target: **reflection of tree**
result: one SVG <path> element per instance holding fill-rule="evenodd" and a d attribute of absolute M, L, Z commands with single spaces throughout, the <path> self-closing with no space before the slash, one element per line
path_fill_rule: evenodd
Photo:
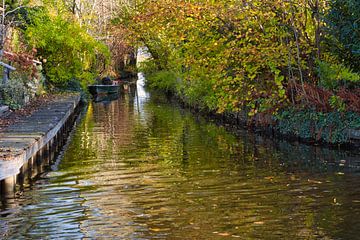
<path fill-rule="evenodd" d="M 217 126 L 202 122 L 196 123 L 190 115 L 183 116 L 166 105 L 149 105 L 152 114 L 148 119 L 147 153 L 154 157 L 152 162 L 161 163 L 163 171 L 177 179 L 178 183 L 170 186 L 162 182 L 162 178 L 154 178 L 152 184 L 153 189 L 161 188 L 173 193 L 164 203 L 158 205 L 167 206 L 176 206 L 176 209 L 160 207 L 156 209 L 146 209 L 147 214 L 158 217 L 168 215 L 170 223 L 172 214 L 176 211 L 181 222 L 172 223 L 171 236 L 201 238 L 206 233 L 214 231 L 213 226 L 218 226 L 220 232 L 228 231 L 252 238 L 260 238 L 264 236 L 284 236 L 284 231 L 290 234 L 285 237 L 303 238 L 331 236 L 339 221 L 334 220 L 342 214 L 335 210 L 331 202 L 336 187 L 331 184 L 324 184 L 327 180 L 326 176 L 318 175 L 314 181 L 311 176 L 306 175 L 308 164 L 298 164 L 291 166 L 291 172 L 287 168 L 287 163 L 294 161 L 303 162 L 302 148 L 293 147 L 288 145 L 283 150 L 278 144 L 254 134 L 245 133 L 236 139 Z M 306 157 L 317 163 L 316 172 L 322 172 L 324 165 L 311 155 L 312 151 L 307 151 Z M 143 161 L 138 166 L 140 170 L 154 165 L 148 161 Z M 333 219 L 332 224 L 327 227 L 319 224 L 326 219 Z M 328 205 L 328 208 L 313 208 L 317 203 L 321 206 Z M 324 189 L 331 189 L 328 194 L 323 194 Z M 184 166 L 184 157 L 186 161 L 186 168 L 179 168 Z M 336 152 L 326 150 L 336 156 Z M 157 228 L 155 222 L 152 227 Z M 142 218 L 137 221 L 143 222 Z"/>
<path fill-rule="evenodd" d="M 346 230 L 354 234 L 357 230 L 358 203 L 354 202 L 359 195 L 356 191 L 358 179 L 355 175 L 334 175 L 334 171 L 324 167 L 323 160 L 346 159 L 348 155 L 335 151 L 313 148 L 306 146 L 273 141 L 245 131 L 240 131 L 237 138 L 227 132 L 224 128 L 194 117 L 189 113 L 163 101 L 160 97 L 153 96 L 150 100 L 142 101 L 138 110 L 134 107 L 137 103 L 128 95 L 123 95 L 120 100 L 107 103 L 90 104 L 86 114 L 79 126 L 54 178 L 49 180 L 53 186 L 47 191 L 37 193 L 46 195 L 47 207 L 59 208 L 61 198 L 66 198 L 68 206 L 65 213 L 70 213 L 73 205 L 77 215 L 74 221 L 80 223 L 79 229 L 87 238 L 98 238 L 147 239 L 156 238 L 179 239 L 220 239 L 227 235 L 234 235 L 246 239 L 286 239 L 291 238 L 300 239 L 348 237 Z M 342 172 L 341 168 L 331 167 L 338 172 Z M 43 215 L 46 211 L 39 211 L 35 212 Z M 58 213 L 54 218 L 62 215 Z"/>
<path fill-rule="evenodd" d="M 190 146 L 188 144 L 188 140 L 190 133 L 190 127 L 188 123 L 185 123 L 184 127 L 183 128 L 183 133 L 181 137 L 181 142 L 183 147 L 182 156 L 182 163 L 183 167 L 186 167 L 188 164 L 189 158 L 189 154 L 188 150 Z"/>

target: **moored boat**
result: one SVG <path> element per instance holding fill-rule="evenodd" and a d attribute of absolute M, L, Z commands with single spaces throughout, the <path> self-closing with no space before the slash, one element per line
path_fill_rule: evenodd
<path fill-rule="evenodd" d="M 88 86 L 88 88 L 89 92 L 93 95 L 104 94 L 112 94 L 119 93 L 120 88 L 119 85 L 92 85 Z"/>

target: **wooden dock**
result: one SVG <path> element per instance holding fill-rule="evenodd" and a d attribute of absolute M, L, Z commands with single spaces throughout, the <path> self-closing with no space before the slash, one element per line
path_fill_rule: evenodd
<path fill-rule="evenodd" d="M 66 95 L 57 97 L 55 101 L 46 106 L 39 109 L 31 115 L 12 125 L 0 132 L 0 192 L 2 197 L 7 196 L 11 197 L 16 191 L 16 186 L 22 185 L 25 181 L 30 180 L 35 176 L 42 172 L 46 166 L 50 164 L 51 160 L 65 142 L 67 136 L 73 125 L 75 118 L 75 112 L 80 102 L 80 94 L 74 94 L 72 95 Z"/>

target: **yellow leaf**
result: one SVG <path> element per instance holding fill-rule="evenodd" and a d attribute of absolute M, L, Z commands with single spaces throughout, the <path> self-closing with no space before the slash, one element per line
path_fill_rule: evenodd
<path fill-rule="evenodd" d="M 149 228 L 150 231 L 156 232 L 160 232 L 162 230 L 158 228 Z"/>
<path fill-rule="evenodd" d="M 266 224 L 262 221 L 257 221 L 259 222 L 254 222 L 255 225 L 261 225 Z"/>
<path fill-rule="evenodd" d="M 230 234 L 226 232 L 222 233 L 218 233 L 219 236 L 230 236 Z"/>

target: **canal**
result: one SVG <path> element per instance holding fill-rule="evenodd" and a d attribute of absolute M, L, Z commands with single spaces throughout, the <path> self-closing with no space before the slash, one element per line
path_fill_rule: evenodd
<path fill-rule="evenodd" d="M 238 131 L 236 136 L 214 122 L 205 120 L 170 102 L 163 96 L 146 92 L 140 80 L 136 89 L 124 94 L 117 100 L 91 103 L 84 113 L 63 153 L 52 166 L 52 170 L 42 174 L 14 199 L 2 200 L 0 212 L 0 238 L 5 239 L 243 239 L 356 239 L 360 228 L 360 158 L 355 153 L 274 140 L 244 131 Z"/>

